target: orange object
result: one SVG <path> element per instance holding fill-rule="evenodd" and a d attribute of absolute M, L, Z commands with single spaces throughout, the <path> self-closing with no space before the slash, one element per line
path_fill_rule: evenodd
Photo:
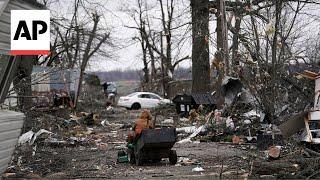
<path fill-rule="evenodd" d="M 152 117 L 151 113 L 147 110 L 144 110 L 141 114 L 140 118 L 137 121 L 136 119 L 135 126 L 134 130 L 136 135 L 136 136 L 140 135 L 142 130 L 145 129 L 150 129 L 154 128 L 154 125 L 152 121 Z"/>

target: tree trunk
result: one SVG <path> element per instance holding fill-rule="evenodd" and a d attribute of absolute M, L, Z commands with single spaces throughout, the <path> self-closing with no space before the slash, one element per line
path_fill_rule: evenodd
<path fill-rule="evenodd" d="M 143 55 L 143 62 L 144 66 L 143 70 L 144 74 L 144 80 L 143 78 L 144 83 L 149 83 L 149 72 L 147 58 L 147 48 L 144 42 L 146 41 L 142 38 L 141 41 L 142 41 L 141 43 Z"/>
<path fill-rule="evenodd" d="M 210 73 L 209 52 L 209 29 L 208 25 L 209 23 L 209 19 L 208 0 L 191 0 L 192 20 L 192 78 L 192 93 L 204 93 L 210 91 Z"/>
<path fill-rule="evenodd" d="M 151 81 L 153 81 L 156 77 L 156 72 L 155 63 L 155 59 L 152 48 L 151 47 L 149 44 L 150 43 L 147 43 L 149 55 L 150 55 L 151 67 Z"/>
<path fill-rule="evenodd" d="M 26 112 L 30 110 L 33 105 L 33 101 L 30 97 L 32 96 L 31 81 L 31 77 L 34 61 L 38 57 L 36 56 L 20 56 L 16 58 L 21 58 L 21 62 L 17 70 L 17 74 L 16 77 L 13 82 L 15 88 L 18 96 L 18 107 L 19 107 L 21 111 Z"/>
<path fill-rule="evenodd" d="M 276 104 L 277 90 L 277 71 L 278 67 L 277 56 L 277 49 L 278 35 L 278 31 L 280 28 L 280 19 L 281 15 L 282 5 L 281 1 L 279 1 L 275 0 L 276 7 L 275 18 L 275 30 L 272 42 L 272 48 L 271 46 L 272 54 L 272 65 L 271 74 L 271 86 L 270 102 L 265 104 L 267 118 L 268 117 L 270 118 L 266 120 L 270 121 L 269 122 L 269 123 L 273 123 L 275 110 L 274 104 Z"/>
<path fill-rule="evenodd" d="M 233 38 L 232 42 L 233 40 L 232 51 L 232 63 L 233 61 L 232 65 L 234 66 L 235 69 L 240 63 L 239 54 L 238 49 L 239 51 L 239 39 L 238 34 L 239 36 L 241 25 L 241 19 L 240 15 L 236 14 L 235 17 L 236 15 L 235 29 L 235 33 L 233 34 Z"/>

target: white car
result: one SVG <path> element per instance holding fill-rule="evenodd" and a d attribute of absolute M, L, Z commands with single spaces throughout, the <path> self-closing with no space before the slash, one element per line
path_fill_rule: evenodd
<path fill-rule="evenodd" d="M 118 106 L 125 107 L 128 109 L 132 109 L 136 110 L 142 108 L 153 108 L 161 104 L 171 103 L 172 102 L 168 99 L 165 99 L 156 94 L 148 92 L 134 92 L 136 93 L 128 94 L 130 95 L 120 97 L 118 102 Z"/>

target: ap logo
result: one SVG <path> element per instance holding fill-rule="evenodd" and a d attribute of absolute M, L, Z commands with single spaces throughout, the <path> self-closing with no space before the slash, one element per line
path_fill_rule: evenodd
<path fill-rule="evenodd" d="M 46 55 L 50 54 L 50 10 L 11 10 L 11 50 L 10 55 Z"/>

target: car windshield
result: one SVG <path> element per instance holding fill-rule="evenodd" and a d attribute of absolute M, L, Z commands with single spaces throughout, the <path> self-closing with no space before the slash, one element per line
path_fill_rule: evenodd
<path fill-rule="evenodd" d="M 128 95 L 127 96 L 127 97 L 131 97 L 137 95 L 135 94 L 139 94 L 136 92 Z"/>

